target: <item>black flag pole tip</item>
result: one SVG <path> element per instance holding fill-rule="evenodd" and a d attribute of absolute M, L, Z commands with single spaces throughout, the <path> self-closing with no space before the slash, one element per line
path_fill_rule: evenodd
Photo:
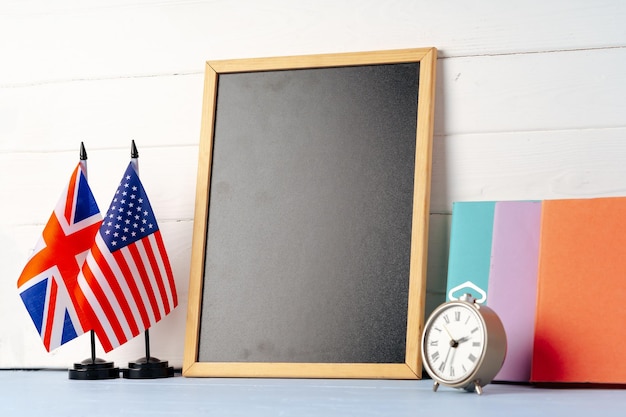
<path fill-rule="evenodd" d="M 87 153 L 83 142 L 81 140 L 80 153 L 80 160 L 87 160 Z"/>
<path fill-rule="evenodd" d="M 131 142 L 131 158 L 133 158 L 135 159 L 139 157 L 138 151 L 136 146 L 135 143 L 134 138 Z"/>

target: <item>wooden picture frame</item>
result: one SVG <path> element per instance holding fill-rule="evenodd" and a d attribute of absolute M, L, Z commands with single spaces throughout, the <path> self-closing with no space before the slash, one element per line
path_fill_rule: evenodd
<path fill-rule="evenodd" d="M 214 61 L 206 64 L 191 261 L 183 372 L 184 377 L 267 377 L 420 379 L 422 370 L 419 345 L 424 315 L 436 58 L 436 48 Z"/>

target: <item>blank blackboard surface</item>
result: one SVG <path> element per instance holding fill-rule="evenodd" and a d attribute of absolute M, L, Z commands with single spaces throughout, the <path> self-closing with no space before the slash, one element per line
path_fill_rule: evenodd
<path fill-rule="evenodd" d="M 432 110 L 432 97 L 419 91 L 432 89 L 434 64 L 406 56 L 424 55 L 424 50 L 410 50 L 390 62 L 377 62 L 378 53 L 333 55 L 208 63 L 198 181 L 184 375 L 191 376 L 419 377 L 421 369 L 414 351 L 423 317 L 425 230 L 427 211 L 432 114 L 424 113 L 430 123 L 425 125 L 418 107 L 425 105 Z M 420 142 L 419 129 L 426 125 L 426 146 Z"/>

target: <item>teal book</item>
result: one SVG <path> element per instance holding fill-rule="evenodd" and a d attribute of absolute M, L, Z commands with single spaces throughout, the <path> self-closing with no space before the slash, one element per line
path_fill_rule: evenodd
<path fill-rule="evenodd" d="M 469 293 L 481 303 L 487 303 L 488 284 L 490 272 L 494 216 L 496 202 L 454 202 L 453 206 L 451 226 L 446 298 L 448 301 L 457 299 L 465 293 Z"/>

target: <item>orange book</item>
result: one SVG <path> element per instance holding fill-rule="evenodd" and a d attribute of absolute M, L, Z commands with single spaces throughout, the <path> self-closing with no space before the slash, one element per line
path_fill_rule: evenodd
<path fill-rule="evenodd" d="M 626 383 L 626 197 L 589 199 L 551 200 L 543 201 L 538 282 L 538 293 L 531 381 L 537 382 L 584 383 Z"/>

